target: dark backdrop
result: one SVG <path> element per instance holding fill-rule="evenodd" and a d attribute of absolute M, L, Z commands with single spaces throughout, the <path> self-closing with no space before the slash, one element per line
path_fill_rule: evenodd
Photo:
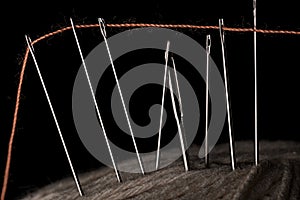
<path fill-rule="evenodd" d="M 1 13 L 1 44 L 2 50 L 1 63 L 0 143 L 0 180 L 2 180 L 5 165 L 8 141 L 11 129 L 18 81 L 22 60 L 25 50 L 25 34 L 29 34 L 34 39 L 53 30 L 70 25 L 69 19 L 71 16 L 76 24 L 97 23 L 97 18 L 102 17 L 109 23 L 135 22 L 140 23 L 165 23 L 176 24 L 180 23 L 206 25 L 218 25 L 218 19 L 223 17 L 226 26 L 239 27 L 252 27 L 252 1 L 246 0 L 238 3 L 231 1 L 199 1 L 195 3 L 186 1 L 167 3 L 162 4 L 154 1 L 120 3 L 116 2 L 99 2 L 95 3 L 79 2 L 83 5 L 71 5 L 65 8 L 51 2 L 9 4 L 3 7 L 6 11 Z M 8 188 L 7 199 L 12 199 L 59 179 L 71 175 L 50 111 L 31 58 L 30 58 L 25 74 L 15 141 L 13 147 L 12 165 Z M 273 140 L 299 140 L 298 114 L 299 110 L 299 89 L 298 77 L 300 36 L 290 35 L 266 35 L 258 34 L 258 129 L 260 139 Z M 74 78 L 81 63 L 77 51 L 72 33 L 70 31 L 54 38 L 50 38 L 37 46 L 39 62 L 64 134 L 75 167 L 78 172 L 84 172 L 102 166 L 86 150 L 78 138 L 72 119 L 71 110 L 71 95 Z M 253 33 L 226 33 L 227 52 L 233 123 L 233 128 L 236 140 L 254 140 L 254 108 Z M 296 9 L 296 2 L 286 1 L 278 3 L 262 1 L 258 1 L 257 20 L 257 28 L 299 30 L 299 13 Z M 180 30 L 205 45 L 205 34 L 211 34 L 217 41 L 212 51 L 212 57 L 222 72 L 221 52 L 218 35 L 218 31 L 190 30 Z M 85 56 L 96 44 L 98 30 L 78 30 Z M 218 143 L 229 142 L 226 125 Z M 203 138 L 203 129 L 200 129 L 194 143 L 200 143 Z M 126 29 L 111 29 L 107 28 L 108 35 L 112 35 Z"/>

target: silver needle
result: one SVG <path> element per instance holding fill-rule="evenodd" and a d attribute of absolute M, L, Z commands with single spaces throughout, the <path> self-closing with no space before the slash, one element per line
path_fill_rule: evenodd
<path fill-rule="evenodd" d="M 253 8 L 254 26 L 254 64 L 255 82 L 255 165 L 258 165 L 259 161 L 259 155 L 258 150 L 259 152 L 258 145 L 258 141 L 257 124 L 257 60 L 256 37 L 256 0 L 253 0 Z"/>
<path fill-rule="evenodd" d="M 209 60 L 211 44 L 211 39 L 210 35 L 207 35 L 206 40 L 206 75 L 206 112 L 205 129 L 205 163 L 206 167 L 209 167 L 209 159 L 208 142 L 208 116 L 209 92 Z"/>
<path fill-rule="evenodd" d="M 80 183 L 76 174 L 74 170 L 73 165 L 66 146 L 60 127 L 57 120 L 56 115 L 53 108 L 51 101 L 46 88 L 44 81 L 42 76 L 38 65 L 35 57 L 33 48 L 31 45 L 31 39 L 27 36 L 25 34 L 26 41 L 27 43 L 31 54 L 36 68 L 41 82 L 42 86 L 48 102 L 50 109 L 56 125 L 61 141 L 67 158 L 72 172 L 73 177 L 77 187 L 80 196 L 83 196 L 83 194 Z"/>
<path fill-rule="evenodd" d="M 181 126 L 183 137 L 185 147 L 187 147 L 186 134 L 184 124 L 184 117 L 183 110 L 182 101 L 179 85 L 177 73 L 175 62 L 173 57 L 171 57 L 172 63 L 174 70 L 174 74 L 176 85 L 178 97 L 179 104 L 180 108 L 181 120 Z M 189 167 L 189 158 L 188 153 L 186 150 L 185 155 L 187 158 L 187 163 Z"/>
<path fill-rule="evenodd" d="M 105 139 L 109 152 L 112 162 L 115 172 L 117 178 L 119 182 L 121 182 L 121 178 L 118 170 L 115 163 L 114 159 L 109 142 L 107 136 L 105 129 L 100 112 L 95 96 L 94 92 L 87 69 L 86 64 L 84 60 L 80 45 L 78 39 L 75 29 L 72 19 L 70 19 L 72 27 L 72 28 L 76 42 L 79 52 L 83 65 L 88 82 L 89 86 L 92 96 L 94 104 L 96 109 L 97 115 L 99 119 L 101 127 L 102 128 Z"/>
<path fill-rule="evenodd" d="M 165 54 L 165 64 L 164 77 L 163 86 L 162 101 L 161 105 L 160 120 L 159 130 L 158 141 L 157 151 L 156 160 L 156 169 L 157 171 L 159 167 L 160 153 L 160 149 L 161 137 L 162 121 L 164 105 L 165 90 L 166 84 L 167 73 L 168 61 L 168 56 L 170 43 L 168 40 L 167 43 Z"/>
<path fill-rule="evenodd" d="M 183 109 L 181 96 L 180 91 L 178 79 L 177 74 L 175 62 L 173 57 L 171 57 L 172 62 L 174 70 L 174 74 L 176 83 L 177 91 L 179 99 L 179 103 L 181 115 L 182 118 L 183 116 Z"/>
<path fill-rule="evenodd" d="M 232 170 L 235 170 L 235 164 L 236 166 L 235 157 L 235 150 L 231 126 L 231 120 L 230 109 L 229 98 L 227 80 L 226 66 L 225 51 L 225 39 L 223 27 L 224 25 L 223 19 L 220 19 L 219 22 L 220 36 L 221 40 L 222 52 L 223 68 L 224 72 L 224 78 L 225 86 L 226 98 L 227 114 L 229 133 L 230 146 L 231 162 L 232 166 Z"/>
<path fill-rule="evenodd" d="M 184 141 L 182 132 L 179 121 L 178 116 L 178 115 L 175 103 L 172 84 L 170 73 L 170 71 L 168 71 L 169 86 L 170 88 L 171 98 L 172 102 L 173 110 L 175 117 L 178 129 L 179 136 L 180 140 L 182 153 L 184 162 L 185 170 L 186 171 L 188 171 L 189 170 L 188 163 L 186 155 Z"/>
<path fill-rule="evenodd" d="M 142 174 L 144 174 L 144 170 L 140 156 L 138 150 L 135 140 L 133 132 L 128 115 L 126 107 L 124 101 L 122 93 L 118 79 L 114 65 L 110 51 L 106 37 L 106 33 L 104 21 L 103 19 L 99 18 L 98 20 L 100 28 L 101 33 L 103 37 L 106 47 L 109 57 L 113 71 L 116 82 L 120 96 L 122 103 L 123 107 L 126 117 L 129 128 L 133 142 L 134 146 L 137 156 L 139 164 Z"/>

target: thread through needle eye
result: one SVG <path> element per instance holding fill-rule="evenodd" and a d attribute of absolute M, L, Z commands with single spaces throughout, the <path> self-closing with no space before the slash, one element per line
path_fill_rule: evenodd
<path fill-rule="evenodd" d="M 156 170 L 158 170 L 160 161 L 160 151 L 161 139 L 162 121 L 163 115 L 164 103 L 165 93 L 166 83 L 167 73 L 168 61 L 168 57 L 169 51 L 170 41 L 167 41 L 167 44 L 164 57 L 165 57 L 165 65 L 164 74 L 163 85 L 162 100 L 160 114 L 160 122 L 159 126 L 158 143 L 157 149 L 156 162 Z"/>
<path fill-rule="evenodd" d="M 228 83 L 227 83 L 228 81 L 226 65 L 225 52 L 225 38 L 224 29 L 223 31 L 224 24 L 223 19 L 220 19 L 219 22 L 219 26 L 221 42 L 222 52 L 223 67 L 224 73 L 225 90 L 226 98 L 227 115 L 228 127 L 229 134 L 230 152 L 231 158 L 232 170 L 235 170 L 236 161 L 235 160 L 235 150 L 233 134 L 232 133 L 231 120 L 230 105 L 229 100 Z"/>
<path fill-rule="evenodd" d="M 104 20 L 100 18 L 98 20 L 100 28 L 101 33 L 103 37 L 106 47 L 109 57 L 113 71 L 114 76 L 117 86 L 120 96 L 122 103 L 123 108 L 125 113 L 127 122 L 129 127 L 130 132 L 134 146 L 138 160 L 138 161 L 142 174 L 145 174 L 143 165 L 139 154 L 137 146 L 135 140 L 133 132 L 129 118 L 128 114 L 123 97 L 121 89 L 116 72 L 114 64 L 112 58 L 111 54 L 106 37 L 106 34 Z"/>
<path fill-rule="evenodd" d="M 208 115 L 209 97 L 209 64 L 209 60 L 211 44 L 211 36 L 209 35 L 207 35 L 206 40 L 206 108 L 205 125 L 205 163 L 206 167 L 209 167 L 209 157 L 208 133 Z"/>
<path fill-rule="evenodd" d="M 45 94 L 51 111 L 53 117 L 59 134 L 64 150 L 72 172 L 72 174 L 80 196 L 83 196 L 83 194 L 80 183 L 74 169 L 70 156 L 61 131 L 56 115 L 53 107 L 46 87 L 41 73 L 36 59 L 34 53 L 34 51 L 31 44 L 32 44 L 31 39 L 26 35 L 25 34 L 26 41 L 31 54 L 36 68 Z"/>
<path fill-rule="evenodd" d="M 219 19 L 219 28 L 221 40 L 221 43 L 224 43 L 225 36 L 224 29 L 224 20 L 223 19 Z"/>
<path fill-rule="evenodd" d="M 106 37 L 107 37 L 106 33 L 105 22 L 103 18 L 98 18 L 99 26 L 100 26 L 100 30 L 103 36 Z"/>
<path fill-rule="evenodd" d="M 187 146 L 186 134 L 185 130 L 184 121 L 184 117 L 182 101 L 180 90 L 178 78 L 177 73 L 175 62 L 173 57 L 171 57 L 173 67 L 174 71 L 174 74 L 176 86 L 178 98 L 180 111 L 181 121 L 181 126 L 182 132 L 184 143 L 184 150 Z M 187 170 L 189 167 L 189 156 L 188 151 L 185 151 L 185 155 L 187 158 Z"/>
<path fill-rule="evenodd" d="M 26 40 L 28 40 L 27 44 L 29 41 L 30 46 L 34 53 L 34 50 L 35 52 L 33 45 L 32 46 L 32 41 L 30 37 L 26 36 L 25 35 Z"/>
<path fill-rule="evenodd" d="M 113 166 L 115 171 L 116 176 L 118 181 L 120 182 L 122 181 L 114 159 L 110 145 L 102 119 L 98 105 L 93 88 L 91 83 L 89 74 L 87 68 L 81 49 L 76 32 L 75 27 L 73 23 L 72 19 L 70 19 L 74 36 L 76 41 L 77 46 L 79 51 L 80 57 L 81 58 L 85 73 L 86 76 L 88 81 L 89 87 L 93 100 L 96 110 L 96 112 L 100 122 L 101 128 L 103 132 L 105 138 L 106 144 L 108 148 L 110 157 L 112 161 Z"/>
<path fill-rule="evenodd" d="M 172 81 L 171 79 L 170 72 L 168 69 L 168 75 L 169 85 L 171 97 L 173 110 L 175 118 L 177 125 L 179 136 L 181 147 L 183 158 L 184 163 L 185 171 L 187 171 L 189 170 L 188 163 L 186 155 L 184 141 L 182 131 L 179 120 L 178 115 L 177 109 L 176 108 L 174 96 L 173 91 Z"/>

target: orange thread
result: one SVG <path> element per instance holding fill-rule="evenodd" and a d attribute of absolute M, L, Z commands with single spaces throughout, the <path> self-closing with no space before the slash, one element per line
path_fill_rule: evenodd
<path fill-rule="evenodd" d="M 28 57 L 29 51 L 29 50 L 27 47 L 24 58 L 20 75 L 19 83 L 17 92 L 17 96 L 16 101 L 14 114 L 13 121 L 12 129 L 10 138 L 8 148 L 7 158 L 5 171 L 2 189 L 1 196 L 1 200 L 4 200 L 5 198 L 5 192 L 6 194 L 8 180 L 10 167 L 12 150 L 12 146 L 15 134 L 16 125 L 17 121 L 19 107 L 21 90 L 22 88 L 24 74 Z"/>
<path fill-rule="evenodd" d="M 27 48 L 25 53 L 20 75 L 17 93 L 15 107 L 12 128 L 8 148 L 7 158 L 6 165 L 3 182 L 1 196 L 1 200 L 5 200 L 5 194 L 6 194 L 9 175 L 11 160 L 12 150 L 12 146 L 14 139 L 17 121 L 20 102 L 20 97 L 22 89 L 23 79 L 28 58 L 29 53 L 29 49 Z M 106 27 L 119 28 L 126 28 L 145 27 L 168 28 L 173 28 L 194 29 L 219 29 L 219 26 L 206 26 L 183 24 L 162 24 L 128 23 L 122 24 L 107 24 Z M 237 28 L 223 27 L 224 31 L 237 32 L 252 32 L 257 31 L 255 32 L 266 34 L 283 34 L 300 35 L 300 31 L 278 30 L 270 30 L 247 28 Z M 65 31 L 72 29 L 73 27 L 69 26 L 64 28 L 51 32 L 40 37 L 34 40 L 31 45 L 33 45 L 49 37 L 54 36 Z M 76 25 L 75 28 L 94 28 L 99 27 L 99 24 L 90 24 L 86 25 Z"/>

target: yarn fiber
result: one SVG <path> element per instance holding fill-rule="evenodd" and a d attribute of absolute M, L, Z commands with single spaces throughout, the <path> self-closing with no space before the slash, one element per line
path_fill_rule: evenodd
<path fill-rule="evenodd" d="M 115 176 L 114 170 L 109 168 L 104 168 L 78 175 L 85 195 L 84 197 L 80 197 L 75 186 L 73 179 L 70 177 L 47 186 L 24 196 L 19 199 L 26 200 L 57 200 L 108 199 L 113 200 L 134 199 L 138 200 L 153 199 L 254 199 L 300 199 L 300 143 L 289 141 L 260 141 L 260 164 L 256 167 L 253 163 L 254 157 L 252 141 L 236 141 L 237 170 L 232 171 L 230 161 L 229 147 L 228 144 L 221 144 L 216 146 L 210 154 L 210 167 L 205 169 L 204 160 L 198 158 L 199 146 L 192 146 L 189 150 L 190 171 L 185 172 L 182 159 L 178 159 L 176 162 L 165 168 L 144 175 L 140 174 L 121 173 L 123 179 L 123 183 L 118 183 Z"/>

